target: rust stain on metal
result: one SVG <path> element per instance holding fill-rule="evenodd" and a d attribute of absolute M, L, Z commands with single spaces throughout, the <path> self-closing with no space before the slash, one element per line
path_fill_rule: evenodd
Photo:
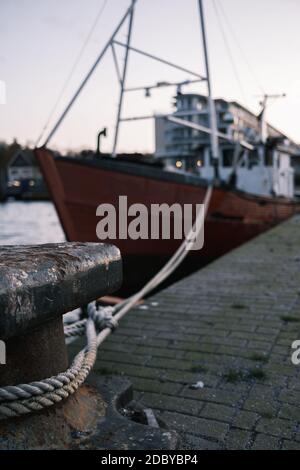
<path fill-rule="evenodd" d="M 85 441 L 89 438 L 91 434 L 96 432 L 100 420 L 104 418 L 106 414 L 107 405 L 99 392 L 93 388 L 85 385 L 80 388 L 75 394 L 64 402 L 59 404 L 54 407 L 32 415 L 0 422 L 0 450 L 15 449 L 68 449 L 77 448 L 84 445 Z"/>

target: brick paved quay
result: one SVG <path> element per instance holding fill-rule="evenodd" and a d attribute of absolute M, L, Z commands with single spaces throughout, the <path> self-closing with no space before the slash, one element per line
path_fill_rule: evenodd
<path fill-rule="evenodd" d="M 103 374 L 121 374 L 129 378 L 133 383 L 137 400 L 147 407 L 151 407 L 171 428 L 177 430 L 182 440 L 182 449 L 300 449 L 300 367 L 291 363 L 291 343 L 300 338 L 300 217 L 295 217 L 218 260 L 207 267 L 150 298 L 144 305 L 134 309 L 122 322 L 119 328 L 100 348 L 96 371 Z M 203 388 L 193 389 L 192 385 L 201 380 L 204 384 Z"/>

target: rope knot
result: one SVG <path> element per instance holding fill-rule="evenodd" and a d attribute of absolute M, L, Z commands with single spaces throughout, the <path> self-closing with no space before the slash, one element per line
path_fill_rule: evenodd
<path fill-rule="evenodd" d="M 113 313 L 115 309 L 111 306 L 103 307 L 97 307 L 95 302 L 93 302 L 88 305 L 88 316 L 93 320 L 98 331 L 100 331 L 105 328 L 110 328 L 113 332 L 118 326 L 118 321 L 114 318 Z"/>

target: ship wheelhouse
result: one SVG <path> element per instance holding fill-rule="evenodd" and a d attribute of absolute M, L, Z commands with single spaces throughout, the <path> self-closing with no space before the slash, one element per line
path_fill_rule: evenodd
<path fill-rule="evenodd" d="M 218 169 L 220 181 L 231 184 L 238 189 L 251 194 L 292 198 L 294 194 L 294 171 L 291 164 L 291 156 L 296 152 L 296 145 L 282 133 L 265 122 L 265 118 L 261 114 L 257 116 L 236 102 L 229 102 L 223 99 L 216 99 L 215 104 L 217 120 L 217 130 L 219 138 L 218 153 Z M 196 174 L 209 181 L 215 177 L 215 167 L 211 154 L 211 146 L 210 139 L 201 126 L 209 128 L 209 113 L 207 96 L 182 93 L 176 96 L 175 109 L 172 119 L 166 120 L 164 116 L 156 115 L 155 120 L 155 126 L 156 144 L 155 157 L 162 160 L 167 171 L 176 171 Z"/>

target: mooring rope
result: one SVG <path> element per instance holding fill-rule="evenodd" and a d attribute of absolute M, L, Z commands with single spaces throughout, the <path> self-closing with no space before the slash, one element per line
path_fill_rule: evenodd
<path fill-rule="evenodd" d="M 0 388 L 0 419 L 4 419 L 21 416 L 47 408 L 67 398 L 75 392 L 84 382 L 95 364 L 98 349 L 101 344 L 117 327 L 119 322 L 138 301 L 164 281 L 182 262 L 188 253 L 188 249 L 191 243 L 191 235 L 196 239 L 203 227 L 204 221 L 212 195 L 212 186 L 208 186 L 204 201 L 204 215 L 199 213 L 193 226 L 183 242 L 168 262 L 140 291 L 114 307 L 97 307 L 96 302 L 90 303 L 87 307 L 87 318 L 76 321 L 71 324 L 65 325 L 64 330 L 66 339 L 70 341 L 86 334 L 87 344 L 75 357 L 70 368 L 64 372 L 50 378 L 16 386 L 6 386 Z"/>

